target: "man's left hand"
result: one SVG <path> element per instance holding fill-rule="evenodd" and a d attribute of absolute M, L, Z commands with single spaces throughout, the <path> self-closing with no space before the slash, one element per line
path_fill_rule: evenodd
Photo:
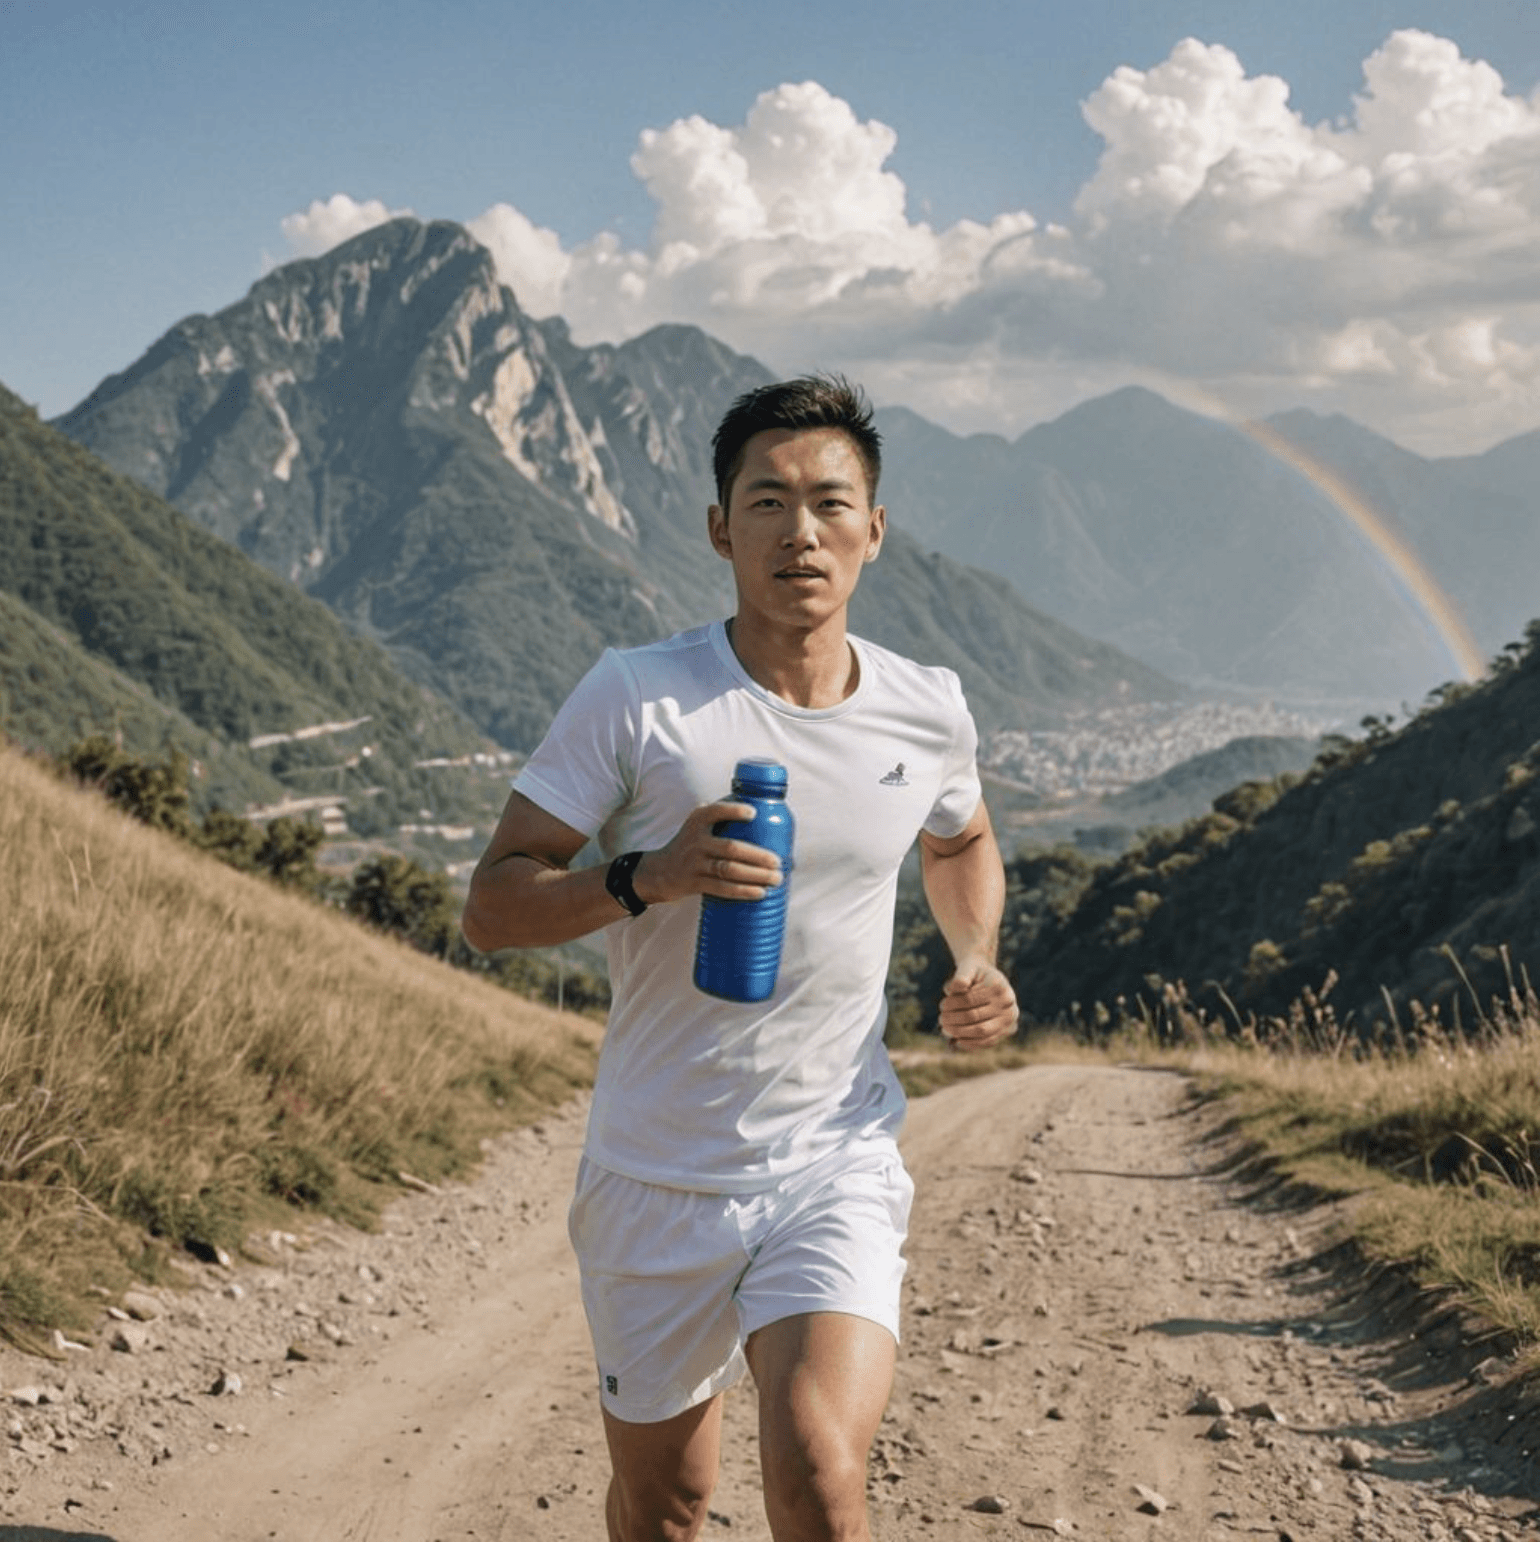
<path fill-rule="evenodd" d="M 956 1049 L 967 1051 L 983 1050 L 999 1043 L 1015 1032 L 1019 1014 L 1015 995 L 1008 978 L 993 964 L 982 960 L 961 962 L 943 988 L 940 1006 L 940 1031 Z"/>

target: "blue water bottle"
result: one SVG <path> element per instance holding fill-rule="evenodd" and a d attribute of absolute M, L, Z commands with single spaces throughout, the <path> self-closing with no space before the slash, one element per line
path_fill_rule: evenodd
<path fill-rule="evenodd" d="M 762 846 L 780 857 L 782 882 L 758 900 L 735 900 L 703 895 L 693 983 L 703 992 L 735 1002 L 757 1002 L 769 998 L 774 991 L 781 953 L 792 858 L 794 820 L 785 802 L 787 781 L 786 767 L 770 760 L 746 759 L 737 763 L 732 784 L 732 801 L 753 806 L 754 818 L 744 821 L 723 821 L 714 827 L 714 834 Z"/>

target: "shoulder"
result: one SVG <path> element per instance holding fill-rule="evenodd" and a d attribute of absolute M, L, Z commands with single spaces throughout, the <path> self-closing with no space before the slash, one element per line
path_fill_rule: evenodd
<path fill-rule="evenodd" d="M 899 692 L 906 700 L 918 705 L 946 711 L 967 711 L 959 676 L 952 669 L 942 666 L 924 665 L 894 651 L 852 635 L 851 642 L 856 647 L 863 671 L 870 671 L 873 689 Z"/>
<path fill-rule="evenodd" d="M 699 680 L 715 673 L 720 667 L 711 624 L 680 632 L 659 641 L 630 648 L 606 650 L 605 658 L 612 669 L 625 676 L 644 698 L 684 680 Z"/>

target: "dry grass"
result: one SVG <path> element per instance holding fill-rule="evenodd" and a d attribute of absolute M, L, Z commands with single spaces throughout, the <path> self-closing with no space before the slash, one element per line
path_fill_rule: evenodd
<path fill-rule="evenodd" d="M 1327 1002 L 1314 996 L 1298 1003 L 1288 1019 L 1222 1027 L 1194 1012 L 1178 992 L 1168 992 L 1158 1015 L 1127 1025 L 1108 1042 L 1113 1053 L 1178 1064 L 1226 1102 L 1239 1132 L 1278 1175 L 1323 1194 L 1354 1197 L 1350 1209 L 1357 1240 L 1370 1257 L 1407 1266 L 1429 1287 L 1453 1289 L 1484 1317 L 1540 1352 L 1540 1001 L 1525 980 L 1513 984 L 1506 999 L 1478 1006 L 1474 1031 L 1454 1033 L 1421 1011 L 1401 1030 L 1366 1044 L 1336 1020 Z"/>
<path fill-rule="evenodd" d="M 431 1179 L 468 1165 L 489 1132 L 538 1115 L 592 1076 L 592 1028 L 559 1016 L 147 830 L 11 752 L 0 753 L 0 839 L 7 879 L 0 905 L 0 1332 L 32 1342 L 39 1328 L 77 1320 L 80 1288 L 152 1270 L 168 1247 L 236 1248 L 263 1206 L 307 1204 L 364 1224 L 400 1171 Z"/>

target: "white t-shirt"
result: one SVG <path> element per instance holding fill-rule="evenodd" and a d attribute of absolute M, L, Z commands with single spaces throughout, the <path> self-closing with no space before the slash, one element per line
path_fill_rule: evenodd
<path fill-rule="evenodd" d="M 800 709 L 762 688 L 742 669 L 720 621 L 644 648 L 607 652 L 577 686 L 513 785 L 545 811 L 597 842 L 604 857 L 665 846 L 696 806 L 728 798 L 736 761 L 759 756 L 785 764 L 795 837 L 782 962 L 774 995 L 764 1003 L 733 1004 L 697 991 L 692 978 L 700 899 L 658 905 L 606 927 L 613 999 L 590 1114 L 586 1154 L 605 1169 L 664 1186 L 720 1192 L 761 1190 L 861 1133 L 898 1130 L 905 1103 L 882 1042 L 896 881 L 900 864 L 922 828 L 943 839 L 961 832 L 977 807 L 976 733 L 953 671 L 923 666 L 853 637 L 860 677 L 854 694 L 829 709 Z"/>

